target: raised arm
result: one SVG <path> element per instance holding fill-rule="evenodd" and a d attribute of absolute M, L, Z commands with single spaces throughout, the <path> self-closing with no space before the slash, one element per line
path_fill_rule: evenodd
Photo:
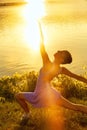
<path fill-rule="evenodd" d="M 39 24 L 40 34 L 40 52 L 42 57 L 43 63 L 43 65 L 48 64 L 46 63 L 50 62 L 48 55 L 45 49 L 44 43 L 44 39 L 42 31 L 41 25 L 42 24 L 38 23 Z"/>
<path fill-rule="evenodd" d="M 78 75 L 71 72 L 67 69 L 64 67 L 62 67 L 62 72 L 61 73 L 71 77 L 76 79 L 85 83 L 87 83 L 87 79 L 83 77 Z"/>

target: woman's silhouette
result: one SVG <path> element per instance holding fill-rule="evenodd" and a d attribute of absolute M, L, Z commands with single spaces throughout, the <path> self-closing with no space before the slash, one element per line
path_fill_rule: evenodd
<path fill-rule="evenodd" d="M 60 74 L 64 74 L 71 77 L 76 79 L 85 83 L 87 83 L 87 79 L 85 79 L 85 78 L 75 74 L 71 72 L 66 68 L 61 66 L 63 64 L 70 64 L 72 61 L 72 57 L 70 53 L 66 50 L 58 51 L 54 54 L 54 60 L 55 61 L 51 62 L 47 53 L 45 49 L 43 36 L 41 26 L 39 23 L 41 37 L 40 46 L 40 50 L 42 58 L 43 64 L 43 65 L 40 70 L 37 82 L 36 87 L 34 92 L 21 92 L 17 94 L 16 93 L 16 98 L 21 107 L 23 108 L 25 113 L 23 117 L 23 119 L 27 119 L 29 118 L 30 110 L 28 107 L 27 103 L 29 102 L 30 103 L 35 107 L 48 107 L 58 105 L 63 106 L 65 108 L 73 110 L 82 112 L 87 113 L 87 106 L 86 106 L 79 104 L 75 104 L 69 101 L 63 97 L 60 93 L 60 92 L 53 88 L 50 82 L 54 77 L 59 75 Z"/>

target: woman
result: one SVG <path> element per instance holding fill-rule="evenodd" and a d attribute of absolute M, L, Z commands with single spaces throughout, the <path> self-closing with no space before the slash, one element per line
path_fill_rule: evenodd
<path fill-rule="evenodd" d="M 30 109 L 29 109 L 27 104 L 28 102 L 32 104 L 35 107 L 48 107 L 58 105 L 65 107 L 65 108 L 73 110 L 82 112 L 87 113 L 87 106 L 72 103 L 63 97 L 58 91 L 54 89 L 50 83 L 50 82 L 54 77 L 59 75 L 60 74 L 64 74 L 71 77 L 76 79 L 85 83 L 87 83 L 87 79 L 86 79 L 83 77 L 77 75 L 71 72 L 67 69 L 65 67 L 61 67 L 62 64 L 70 64 L 72 61 L 72 57 L 70 53 L 66 50 L 58 51 L 54 54 L 54 60 L 52 63 L 50 60 L 44 46 L 43 41 L 44 43 L 42 31 L 40 24 L 39 23 L 40 28 L 41 38 L 40 46 L 40 50 L 42 58 L 43 64 L 42 68 L 40 70 L 37 82 L 36 87 L 34 92 L 23 92 L 16 94 L 16 98 L 18 102 L 21 106 L 24 109 L 25 113 L 23 117 L 23 119 L 28 119 L 30 114 Z"/>

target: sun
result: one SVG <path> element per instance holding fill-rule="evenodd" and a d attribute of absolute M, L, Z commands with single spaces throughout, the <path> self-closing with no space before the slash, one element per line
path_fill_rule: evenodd
<path fill-rule="evenodd" d="M 40 0 L 35 0 L 37 1 L 33 0 L 25 0 L 30 3 L 28 4 L 24 7 L 24 8 L 21 13 L 25 21 L 26 26 L 25 24 L 24 35 L 24 37 L 26 45 L 32 49 L 32 50 L 37 51 L 38 51 L 40 44 L 39 46 L 40 42 L 40 32 L 38 24 L 38 20 L 40 20 L 42 16 L 43 17 L 45 15 L 44 6 L 43 2 Z"/>
<path fill-rule="evenodd" d="M 36 19 L 40 18 L 45 15 L 45 3 L 44 5 L 43 0 L 27 0 L 25 1 L 29 4 L 26 5 L 26 12 L 27 10 L 29 14 L 31 14 L 32 17 Z M 30 13 L 29 12 L 30 10 Z"/>
<path fill-rule="evenodd" d="M 24 38 L 26 42 L 26 45 L 30 48 L 35 51 L 38 51 L 40 46 L 40 33 L 38 25 L 39 24 L 35 21 L 31 21 L 27 27 L 25 29 L 24 34 Z"/>

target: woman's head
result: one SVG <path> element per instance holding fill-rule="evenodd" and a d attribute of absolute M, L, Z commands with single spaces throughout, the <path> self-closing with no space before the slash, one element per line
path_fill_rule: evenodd
<path fill-rule="evenodd" d="M 59 63 L 60 61 L 60 64 L 68 64 L 72 62 L 72 57 L 70 53 L 71 52 L 69 52 L 66 50 L 61 50 L 63 51 L 58 51 L 54 54 L 55 60 L 55 61 Z"/>

